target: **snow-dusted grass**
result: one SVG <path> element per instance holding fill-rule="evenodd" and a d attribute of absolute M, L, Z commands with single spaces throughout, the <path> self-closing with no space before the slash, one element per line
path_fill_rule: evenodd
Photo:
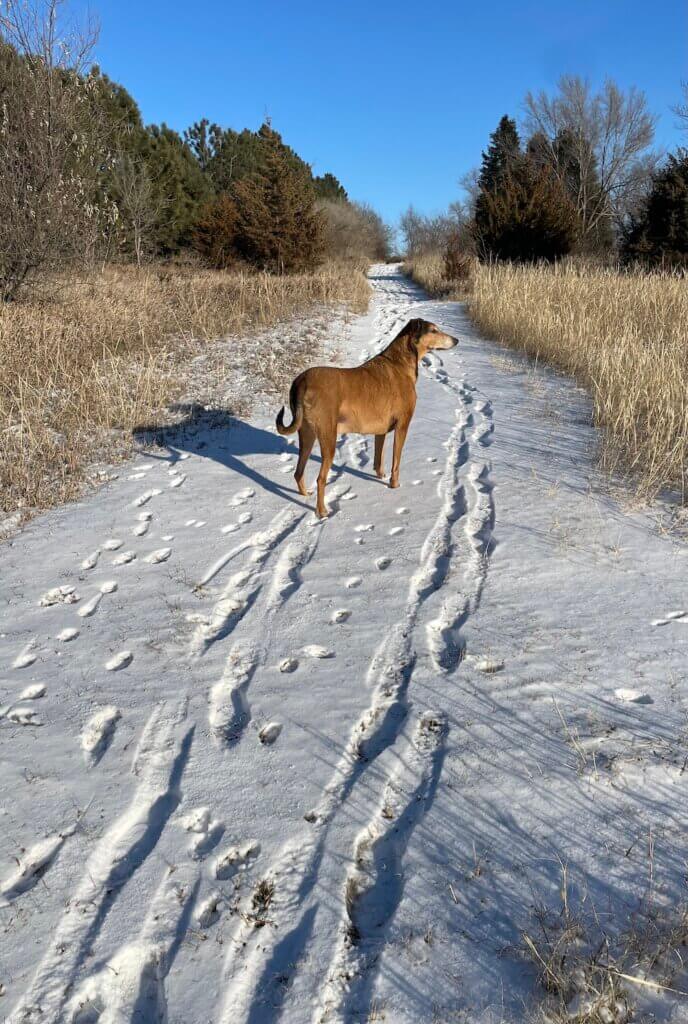
<path fill-rule="evenodd" d="M 465 298 L 470 292 L 472 275 L 474 269 L 472 265 L 464 280 L 456 280 L 448 277 L 444 252 L 437 250 L 416 255 L 404 264 L 404 271 L 430 295 L 440 298 L 456 300 Z"/>
<path fill-rule="evenodd" d="M 688 290 L 685 276 L 625 273 L 568 264 L 557 268 L 481 265 L 474 274 L 469 309 L 473 320 L 488 336 L 556 366 L 575 377 L 592 394 L 595 423 L 605 429 L 604 463 L 612 472 L 632 471 L 645 494 L 652 494 L 667 486 L 677 487 L 685 501 L 688 491 Z"/>
<path fill-rule="evenodd" d="M 43 508 L 74 498 L 83 487 L 85 469 L 93 460 L 126 455 L 132 448 L 132 429 L 158 414 L 174 398 L 184 393 L 195 368 L 194 358 L 206 353 L 208 341 L 255 327 L 268 327 L 318 307 L 348 306 L 359 313 L 365 308 L 371 291 L 363 274 L 352 267 L 331 265 L 311 274 L 278 277 L 163 267 L 107 267 L 103 271 L 51 283 L 49 292 L 0 306 L 0 513 Z M 317 351 L 314 335 L 304 332 L 270 354 L 244 347 L 233 350 L 214 349 L 209 375 L 222 382 L 226 365 L 250 364 L 261 390 L 279 390 Z M 246 407 L 248 395 L 236 392 L 226 396 L 234 409 Z"/>

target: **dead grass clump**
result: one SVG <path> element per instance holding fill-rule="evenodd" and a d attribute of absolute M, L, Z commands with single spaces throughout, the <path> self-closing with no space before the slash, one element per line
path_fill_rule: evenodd
<path fill-rule="evenodd" d="M 207 350 L 209 340 L 272 325 L 317 307 L 345 304 L 358 312 L 366 308 L 370 288 L 362 272 L 330 265 L 312 274 L 284 276 L 206 271 L 184 268 L 135 268 L 128 265 L 52 282 L 50 287 L 19 302 L 0 304 L 0 362 L 4 368 L 0 382 L 0 512 L 45 508 L 76 497 L 84 485 L 87 466 L 96 459 L 111 460 L 125 456 L 132 449 L 132 429 L 154 417 L 164 422 L 164 406 L 183 393 L 193 358 Z M 280 373 L 297 372 L 304 347 L 292 354 L 286 346 L 280 353 Z"/>
<path fill-rule="evenodd" d="M 476 261 L 471 256 L 450 254 L 439 250 L 418 255 L 404 262 L 404 271 L 431 296 L 451 300 L 462 300 L 470 293 L 473 274 Z"/>
<path fill-rule="evenodd" d="M 622 273 L 609 269 L 570 265 L 551 267 L 521 267 L 501 264 L 476 267 L 468 310 L 476 323 L 486 333 L 502 343 L 563 369 L 591 392 L 596 424 L 604 429 L 603 463 L 610 472 L 630 472 L 637 478 L 641 492 L 648 497 L 667 487 L 678 487 L 684 501 L 688 495 L 688 280 L 683 275 Z"/>
<path fill-rule="evenodd" d="M 569 902 L 567 871 L 563 866 L 562 885 L 562 903 L 558 912 L 541 907 L 534 909 L 532 926 L 524 932 L 518 953 L 535 967 L 542 993 L 531 1019 L 534 1024 L 625 1024 L 645 1018 L 635 1015 L 647 997 L 663 993 L 684 1000 L 685 994 L 676 984 L 685 968 L 685 948 L 688 941 L 688 912 L 685 907 L 669 910 L 647 907 L 637 914 L 625 930 L 604 925 L 594 910 L 584 903 L 574 909 Z"/>

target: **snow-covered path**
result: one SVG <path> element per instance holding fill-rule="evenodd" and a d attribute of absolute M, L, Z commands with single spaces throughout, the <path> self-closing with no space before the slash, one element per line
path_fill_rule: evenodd
<path fill-rule="evenodd" d="M 536 973 L 515 954 L 536 905 L 558 907 L 565 864 L 571 900 L 584 898 L 614 927 L 623 927 L 650 897 L 656 907 L 679 899 L 688 849 L 688 803 L 685 799 L 688 620 L 685 547 L 605 493 L 593 470 L 587 400 L 574 386 L 477 338 L 459 303 L 428 302 L 394 267 L 375 267 L 371 308 L 336 345 L 351 365 L 383 346 L 411 316 L 423 315 L 461 338 L 458 350 L 429 356 L 419 378 L 419 401 L 402 462 L 401 490 L 391 491 L 372 476 L 372 438 L 342 439 L 328 490 L 331 518 L 321 525 L 293 487 L 295 448 L 264 419 L 220 429 L 179 430 L 166 458 L 140 457 L 107 489 L 37 520 L 0 552 L 0 991 L 8 1021 L 144 1022 L 250 1024 L 386 1020 L 394 1023 L 525 1020 Z M 658 1019 L 674 1019 L 672 996 L 653 1005 Z"/>

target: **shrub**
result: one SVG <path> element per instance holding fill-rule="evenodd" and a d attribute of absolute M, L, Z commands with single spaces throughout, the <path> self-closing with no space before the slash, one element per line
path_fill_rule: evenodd
<path fill-rule="evenodd" d="M 652 266 L 663 265 L 669 267 L 688 267 L 688 151 L 682 150 L 670 156 L 665 167 L 655 175 L 652 187 L 639 216 L 631 226 L 624 241 L 622 255 L 626 262 L 637 260 Z"/>

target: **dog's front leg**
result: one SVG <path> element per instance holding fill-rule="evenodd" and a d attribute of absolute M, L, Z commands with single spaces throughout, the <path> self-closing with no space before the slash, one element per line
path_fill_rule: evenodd
<path fill-rule="evenodd" d="M 374 470 L 378 478 L 384 478 L 384 447 L 386 436 L 385 434 L 377 434 L 375 438 Z"/>

